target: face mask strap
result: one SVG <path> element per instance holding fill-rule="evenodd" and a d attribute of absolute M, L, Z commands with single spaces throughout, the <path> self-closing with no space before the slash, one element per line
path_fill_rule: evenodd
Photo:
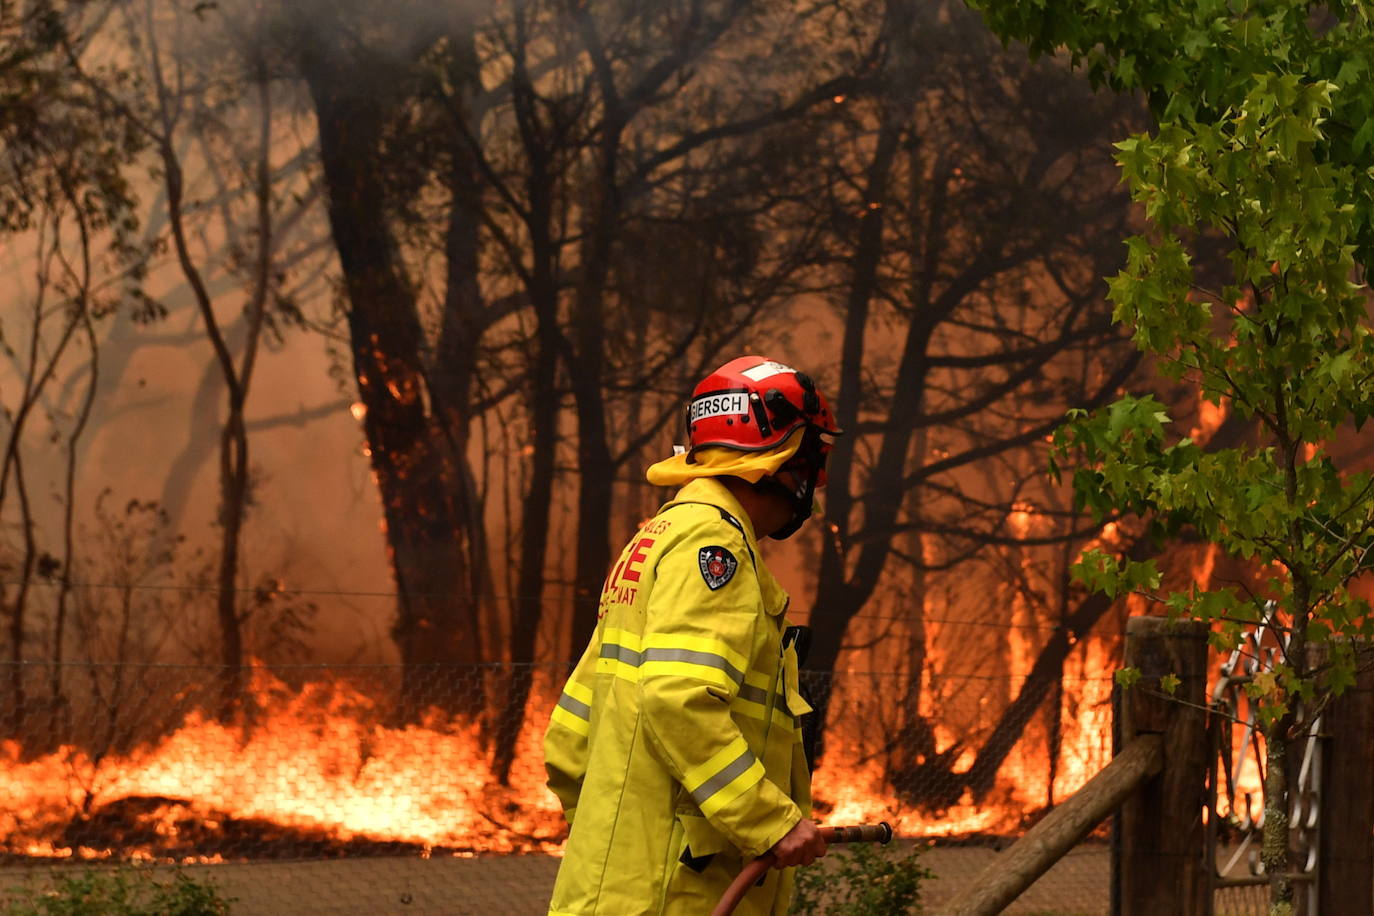
<path fill-rule="evenodd" d="M 795 490 L 785 486 L 774 476 L 765 478 L 755 485 L 758 490 L 776 493 L 785 497 L 792 507 L 792 517 L 786 525 L 769 535 L 772 539 L 783 540 L 795 533 L 813 513 L 815 492 L 824 461 L 824 454 L 819 430 L 814 427 L 808 427 L 795 455 L 785 463 L 779 471 L 791 471 L 800 481 Z"/>

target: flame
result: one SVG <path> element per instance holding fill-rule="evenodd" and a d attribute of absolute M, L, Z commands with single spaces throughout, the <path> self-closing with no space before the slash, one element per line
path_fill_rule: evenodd
<path fill-rule="evenodd" d="M 1211 438 L 1220 427 L 1229 413 L 1229 398 L 1222 398 L 1218 403 L 1204 399 L 1200 399 L 1198 405 L 1198 420 L 1197 425 L 1191 427 L 1188 434 L 1190 438 L 1203 445 Z"/>
<path fill-rule="evenodd" d="M 827 823 L 842 825 L 887 821 L 900 836 L 945 837 L 964 836 L 975 833 L 1002 833 L 1017 830 L 1024 810 L 1017 803 L 1016 792 L 1000 789 L 993 797 L 976 804 L 966 793 L 957 804 L 932 813 L 896 804 L 878 761 L 872 759 L 856 765 L 823 761 L 812 778 L 818 816 Z"/>
<path fill-rule="evenodd" d="M 252 692 L 264 715 L 251 729 L 221 723 L 194 711 L 176 731 L 150 746 L 97 758 L 71 745 L 28 761 L 15 741 L 0 743 L 0 795 L 7 803 L 0 813 L 0 851 L 32 856 L 91 858 L 161 858 L 187 827 L 213 832 L 224 820 L 254 820 L 325 836 L 341 843 L 362 839 L 410 844 L 423 852 L 553 851 L 561 844 L 563 824 L 557 801 L 544 787 L 540 740 L 547 707 L 530 717 L 519 737 L 517 758 L 507 786 L 497 784 L 476 725 L 463 723 L 432 709 L 419 724 L 394 727 L 382 724 L 373 700 L 341 682 L 309 685 L 294 693 L 262 668 L 254 668 Z M 148 802 L 137 810 L 139 844 L 118 850 L 62 842 L 63 832 L 85 815 L 131 799 Z M 176 860 L 204 860 L 204 854 Z"/>
<path fill-rule="evenodd" d="M 260 666 L 253 666 L 250 690 L 255 708 L 250 725 L 226 724 L 194 710 L 166 736 L 123 753 L 99 754 L 71 745 L 34 757 L 12 740 L 0 744 L 0 855 L 58 859 L 119 859 L 213 863 L 268 852 L 271 843 L 302 836 L 336 854 L 400 845 L 426 857 L 530 851 L 559 855 L 566 832 L 557 801 L 544 785 L 541 738 L 557 685 L 551 681 L 534 689 L 507 785 L 497 782 L 480 726 L 432 708 L 412 725 L 387 724 L 381 702 L 341 679 L 291 687 Z M 1051 796 L 1062 802 L 1111 760 L 1111 671 L 1119 648 L 1115 639 L 1088 634 L 1077 640 L 1064 666 L 1064 693 L 1054 714 L 1062 725 L 1055 768 L 1048 767 L 1046 710 L 1038 712 L 1000 768 L 991 790 L 978 799 L 967 792 L 926 807 L 901 800 L 879 750 L 891 736 L 876 727 L 894 706 L 891 696 L 879 702 L 857 679 L 837 693 L 836 705 L 849 709 L 813 781 L 817 820 L 835 825 L 887 821 L 902 835 L 927 838 L 1020 833 Z M 941 699 L 933 688 L 921 690 L 921 713 L 931 721 L 937 754 L 965 743 L 948 772 L 957 778 L 974 763 L 978 741 L 969 741 L 965 723 L 939 718 Z M 1011 684 L 1027 675 L 1034 648 L 1029 635 L 1017 635 L 1008 654 L 1015 662 Z M 1259 771 L 1254 753 L 1237 774 L 1238 798 L 1259 793 Z M 258 830 L 261 846 L 227 841 Z M 1032 620 L 1029 608 L 1012 606 L 1013 623 Z M 84 829 L 113 822 L 119 830 Z"/>
<path fill-rule="evenodd" d="M 216 836 L 255 823 L 274 837 L 291 832 L 343 846 L 350 843 L 404 843 L 421 856 L 526 851 L 560 854 L 565 828 L 555 797 L 545 788 L 540 741 L 552 691 L 537 691 L 521 735 L 508 786 L 497 784 L 479 727 L 431 709 L 418 724 L 386 725 L 377 700 L 339 680 L 291 688 L 260 666 L 252 668 L 253 725 L 225 724 L 195 710 L 167 736 L 121 754 L 95 755 L 73 745 L 33 758 L 14 741 L 0 742 L 0 853 L 38 858 L 218 862 L 248 854 Z M 888 820 L 901 834 L 931 837 L 1018 831 L 1027 812 L 1042 806 L 1044 791 L 1043 766 L 1012 759 L 991 794 L 979 800 L 965 796 L 935 812 L 899 804 L 876 755 L 833 754 L 814 776 L 818 817 L 831 824 Z M 1055 790 L 1067 795 L 1105 760 L 1105 752 L 1081 758 L 1082 767 L 1062 766 Z M 1089 717 L 1065 738 L 1100 743 L 1107 724 Z M 83 832 L 86 823 L 118 821 L 121 836 Z M 953 730 L 937 726 L 939 744 L 950 746 Z M 954 763 L 956 772 L 972 763 L 971 750 Z M 1094 655 L 1081 662 L 1085 671 L 1101 662 Z"/>
<path fill-rule="evenodd" d="M 1077 689 L 1066 691 L 1061 703 L 1061 751 L 1053 789 L 1055 799 L 1066 799 L 1083 786 L 1111 760 L 1112 709 L 1111 705 L 1112 679 L 1096 676 L 1116 668 L 1115 642 L 1098 637 L 1079 639 L 1065 666 L 1065 674 Z"/>
<path fill-rule="evenodd" d="M 1210 589 L 1217 558 L 1218 548 L 1217 544 L 1209 544 L 1201 551 L 1201 556 L 1193 566 L 1192 574 L 1194 582 L 1203 590 Z"/>

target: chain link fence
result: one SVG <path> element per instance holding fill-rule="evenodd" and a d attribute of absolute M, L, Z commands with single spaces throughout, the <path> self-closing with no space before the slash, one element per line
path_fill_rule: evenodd
<path fill-rule="evenodd" d="M 32 664 L 0 666 L 8 691 L 0 767 L 0 898 L 79 864 L 180 863 L 235 897 L 235 913 L 543 913 L 565 831 L 556 801 L 543 785 L 541 737 L 568 665 L 435 667 L 416 672 L 396 666 L 258 666 L 244 671 L 242 700 L 229 710 L 223 706 L 224 669 L 203 666 Z M 1018 713 L 1026 677 L 924 674 L 915 689 L 893 673 L 854 671 L 807 679 L 810 691 L 829 690 L 830 723 L 815 780 L 817 819 L 831 824 L 889 820 L 905 842 L 929 845 L 923 859 L 936 874 L 925 895 L 932 904 L 951 895 L 1053 804 L 1065 799 L 1111 758 L 1111 684 L 1107 675 L 1066 678 L 1045 685 L 1043 700 Z M 1027 893 L 1011 912 L 1106 913 L 1111 895 L 1106 825 Z M 524 715 L 509 702 L 527 686 L 530 698 Z"/>

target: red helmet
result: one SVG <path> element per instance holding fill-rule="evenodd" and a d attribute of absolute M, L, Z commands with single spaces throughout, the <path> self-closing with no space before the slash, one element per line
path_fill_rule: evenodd
<path fill-rule="evenodd" d="M 687 425 L 691 450 L 706 446 L 720 446 L 747 451 L 761 451 L 777 446 L 799 427 L 808 426 L 831 435 L 841 434 L 825 399 L 809 376 L 786 365 L 760 356 L 750 355 L 731 360 L 701 381 L 694 390 L 687 411 Z"/>

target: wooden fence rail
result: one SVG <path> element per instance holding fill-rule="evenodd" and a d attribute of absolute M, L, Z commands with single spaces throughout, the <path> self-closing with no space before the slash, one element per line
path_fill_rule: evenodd
<path fill-rule="evenodd" d="M 1062 805 L 1055 808 L 984 869 L 978 878 L 941 910 L 941 916 L 991 916 L 1002 911 L 1057 861 L 1082 840 L 1146 780 L 1160 772 L 1163 764 L 1163 737 L 1157 734 L 1138 736 L 1098 774 Z"/>

